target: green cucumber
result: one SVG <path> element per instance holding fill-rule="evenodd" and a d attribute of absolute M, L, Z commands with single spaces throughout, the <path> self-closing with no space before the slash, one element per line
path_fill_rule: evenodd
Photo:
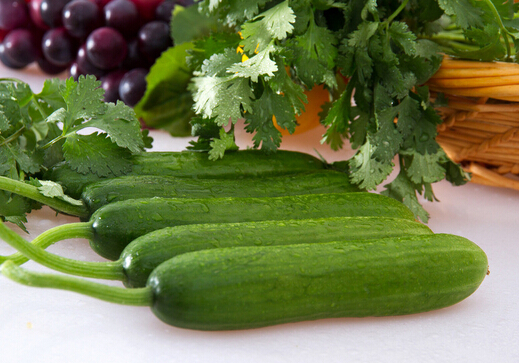
<path fill-rule="evenodd" d="M 90 245 L 96 253 L 110 260 L 118 259 L 124 248 L 133 240 L 145 234 L 162 228 L 190 224 L 247 222 L 267 220 L 277 220 L 364 216 L 383 216 L 411 220 L 415 220 L 412 211 L 394 199 L 373 193 L 363 192 L 359 193 L 337 193 L 315 194 L 277 197 L 237 198 L 151 198 L 127 200 L 108 204 L 95 211 L 88 221 L 61 225 L 46 231 L 32 241 L 37 245 L 44 248 L 57 241 L 69 238 L 85 238 L 90 240 Z"/>
<path fill-rule="evenodd" d="M 472 294 L 480 285 L 488 272 L 488 261 L 486 255 L 477 245 L 462 237 L 444 234 L 398 237 L 367 241 L 342 241 L 325 243 L 259 247 L 236 247 L 205 250 L 181 254 L 164 262 L 153 271 L 145 288 L 130 289 L 106 285 L 65 275 L 42 274 L 29 272 L 8 261 L 2 265 L 2 274 L 16 281 L 31 286 L 56 288 L 73 291 L 116 303 L 149 306 L 157 317 L 166 323 L 177 327 L 201 330 L 229 330 L 257 328 L 271 325 L 328 318 L 404 315 L 444 308 L 460 302 Z"/>
<path fill-rule="evenodd" d="M 0 235 L 6 242 L 29 258 L 36 262 L 64 273 L 93 278 L 120 280 L 128 287 L 144 287 L 151 272 L 161 263 L 180 254 L 207 249 L 231 247 L 280 245 L 329 242 L 339 240 L 370 240 L 384 237 L 432 234 L 431 230 L 425 225 L 415 221 L 385 217 L 333 217 L 325 218 L 295 220 L 187 225 L 165 228 L 148 233 L 132 241 L 123 251 L 119 259 L 112 262 L 88 262 L 65 259 L 34 246 L 20 237 L 11 233 L 4 225 L 0 223 Z"/>
<path fill-rule="evenodd" d="M 257 178 L 231 179 L 198 179 L 158 176 L 125 176 L 106 180 L 87 185 L 83 191 L 81 199 L 91 213 L 108 203 L 130 199 L 156 197 L 196 198 L 233 197 L 263 197 L 284 196 L 304 194 L 317 194 L 347 192 L 360 192 L 359 188 L 351 184 L 347 174 L 331 170 L 318 170 L 309 172 L 281 176 Z"/>
<path fill-rule="evenodd" d="M 87 225 L 92 229 L 93 237 L 90 242 L 92 249 L 101 256 L 111 260 L 117 259 L 128 244 L 136 238 L 152 231 L 166 227 L 189 224 L 243 222 L 267 220 L 305 219 L 312 218 L 364 216 L 383 216 L 414 220 L 414 214 L 400 202 L 383 195 L 367 193 L 334 193 L 273 197 L 251 198 L 213 198 L 195 199 L 161 198 L 139 199 L 117 202 L 106 205 L 95 212 Z"/>
<path fill-rule="evenodd" d="M 94 211 L 106 204 L 118 201 L 140 198 L 160 197 L 179 198 L 249 197 L 261 197 L 306 194 L 314 194 L 346 192 L 360 192 L 359 188 L 351 184 L 348 174 L 336 171 L 323 169 L 309 172 L 278 176 L 235 179 L 201 179 L 166 176 L 141 175 L 116 177 L 92 183 L 86 186 L 81 194 L 80 200 L 68 199 L 64 200 L 58 197 L 49 197 L 42 194 L 37 186 L 0 176 L 0 190 L 5 190 L 37 201 L 65 214 L 77 216 L 84 220 L 88 219 Z"/>
<path fill-rule="evenodd" d="M 259 150 L 242 150 L 226 153 L 224 158 L 217 160 L 209 160 L 208 153 L 187 151 L 175 152 L 148 152 L 132 156 L 132 169 L 127 175 L 147 175 L 170 176 L 193 178 L 220 178 L 237 179 L 250 177 L 284 175 L 322 169 L 328 167 L 326 163 L 308 154 L 299 152 L 280 150 L 271 154 L 267 154 Z M 79 199 L 85 186 L 91 183 L 116 176 L 100 177 L 95 174 L 82 174 L 72 169 L 65 163 L 60 163 L 44 174 L 43 179 L 51 180 L 62 184 L 67 194 L 73 198 Z"/>

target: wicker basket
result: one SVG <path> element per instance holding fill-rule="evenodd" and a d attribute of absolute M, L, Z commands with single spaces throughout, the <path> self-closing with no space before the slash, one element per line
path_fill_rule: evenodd
<path fill-rule="evenodd" d="M 519 64 L 501 63 L 496 69 L 496 63 L 461 61 L 445 58 L 439 71 L 428 83 L 433 99 L 440 91 L 448 101 L 448 107 L 437 108 L 445 123 L 440 125 L 437 140 L 451 159 L 461 164 L 465 170 L 472 174 L 472 182 L 487 185 L 510 188 L 519 190 L 519 91 Z"/>

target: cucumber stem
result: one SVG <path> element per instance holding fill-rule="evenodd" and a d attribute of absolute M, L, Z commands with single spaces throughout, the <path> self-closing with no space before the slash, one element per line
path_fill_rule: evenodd
<path fill-rule="evenodd" d="M 32 242 L 33 245 L 38 247 L 44 249 L 57 242 L 68 239 L 77 238 L 84 238 L 89 240 L 93 238 L 93 233 L 90 222 L 79 222 L 75 223 L 71 223 L 54 227 L 38 235 Z M 28 261 L 28 258 L 19 252 L 13 254 L 8 256 L 0 256 L 0 264 L 6 260 L 11 260 L 17 264 L 20 265 Z"/>
<path fill-rule="evenodd" d="M 29 243 L 15 232 L 8 228 L 4 223 L 0 222 L 0 238 L 16 249 L 26 257 L 38 263 L 54 270 L 69 274 L 87 277 L 112 280 L 117 280 L 122 281 L 125 277 L 121 262 L 96 262 L 80 261 L 59 256 L 46 251 L 34 244 Z M 17 261 L 10 260 L 16 264 Z"/>
<path fill-rule="evenodd" d="M 84 218 L 88 218 L 90 214 L 85 205 L 81 201 L 81 204 L 73 204 L 61 199 L 44 196 L 40 192 L 36 186 L 2 176 L 0 176 L 0 189 L 6 191 L 34 200 L 50 207 L 62 213 Z"/>
<path fill-rule="evenodd" d="M 129 289 L 121 287 L 107 285 L 66 275 L 32 272 L 17 266 L 13 261 L 7 261 L 2 264 L 1 269 L 2 274 L 12 280 L 25 285 L 34 287 L 51 288 L 70 291 L 113 303 L 136 306 L 151 306 L 153 302 L 153 290 L 149 287 Z"/>

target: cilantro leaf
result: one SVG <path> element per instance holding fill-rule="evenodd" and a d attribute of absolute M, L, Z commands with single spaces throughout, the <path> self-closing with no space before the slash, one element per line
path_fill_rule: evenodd
<path fill-rule="evenodd" d="M 95 132 L 88 135 L 75 134 L 68 136 L 63 146 L 65 158 L 72 169 L 76 170 L 80 173 L 85 174 L 92 173 L 101 177 L 112 175 L 118 176 L 123 175 L 131 170 L 132 165 L 129 157 L 131 154 L 128 149 L 120 148 L 105 135 Z"/>
<path fill-rule="evenodd" d="M 400 201 L 408 207 L 419 219 L 425 223 L 429 220 L 429 215 L 418 200 L 416 193 L 416 187 L 408 178 L 404 170 L 402 169 L 395 179 L 390 183 L 385 186 L 385 190 L 380 193 L 382 194 Z"/>
<path fill-rule="evenodd" d="M 219 134 L 219 138 L 215 138 L 210 142 L 209 159 L 211 160 L 215 160 L 223 158 L 224 154 L 227 150 L 237 150 L 238 148 L 234 140 L 234 132 L 227 133 L 222 127 Z"/>

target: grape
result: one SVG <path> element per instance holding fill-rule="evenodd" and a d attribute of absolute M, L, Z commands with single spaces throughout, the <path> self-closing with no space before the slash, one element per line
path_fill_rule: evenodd
<path fill-rule="evenodd" d="M 127 41 L 127 48 L 128 50 L 127 55 L 122 64 L 122 67 L 126 69 L 141 68 L 149 68 L 151 65 L 151 63 L 139 50 L 138 38 L 134 38 Z"/>
<path fill-rule="evenodd" d="M 164 0 L 131 0 L 137 7 L 141 16 L 141 18 L 147 21 L 154 19 L 156 7 Z"/>
<path fill-rule="evenodd" d="M 97 4 L 100 10 L 102 10 L 106 4 L 110 2 L 112 0 L 90 0 L 93 2 Z"/>
<path fill-rule="evenodd" d="M 92 64 L 87 55 L 86 49 L 86 45 L 84 44 L 79 47 L 76 58 L 70 67 L 69 72 L 72 77 L 77 80 L 80 75 L 85 75 L 89 74 L 93 75 L 98 79 L 105 75 L 106 71 L 99 68 Z"/>
<path fill-rule="evenodd" d="M 64 27 L 58 27 L 60 28 L 49 29 L 44 35 L 42 41 L 42 50 L 44 55 L 48 61 L 58 66 L 64 66 L 70 64 L 75 58 L 77 46 L 75 41 L 70 36 Z"/>
<path fill-rule="evenodd" d="M 15 66 L 15 68 L 23 68 L 37 60 L 39 53 L 39 49 L 37 40 L 33 34 L 27 29 L 16 29 L 9 32 L 2 43 L 4 48 L 3 50 L 4 58 L 8 59 L 8 63 Z"/>
<path fill-rule="evenodd" d="M 116 67 L 123 62 L 127 53 L 127 44 L 123 36 L 115 29 L 108 27 L 102 27 L 93 31 L 88 37 L 86 41 L 86 53 L 92 64 L 101 69 L 108 70 Z"/>
<path fill-rule="evenodd" d="M 134 3 L 129 0 L 111 0 L 103 9 L 104 13 L 105 25 L 116 29 L 122 34 L 126 36 L 131 36 L 135 34 L 139 28 L 139 15 L 138 10 Z"/>
<path fill-rule="evenodd" d="M 157 6 L 155 13 L 155 19 L 158 20 L 163 21 L 169 24 L 171 20 L 173 10 L 177 4 L 177 2 L 172 0 L 166 0 Z"/>
<path fill-rule="evenodd" d="M 71 35 L 78 38 L 86 37 L 91 31 L 101 25 L 101 20 L 99 8 L 96 4 L 88 0 L 74 0 L 65 5 L 62 14 L 62 21 L 64 26 Z"/>
<path fill-rule="evenodd" d="M 43 57 L 40 57 L 37 61 L 38 67 L 39 65 L 40 70 L 47 74 L 51 75 L 55 75 L 61 73 L 67 69 L 67 66 L 58 66 L 54 64 L 53 64 Z"/>
<path fill-rule="evenodd" d="M 129 106 L 132 107 L 136 105 L 144 95 L 146 88 L 146 78 L 148 71 L 143 68 L 136 68 L 127 72 L 122 78 L 119 85 L 119 95 L 122 101 Z"/>
<path fill-rule="evenodd" d="M 33 24 L 40 29 L 47 30 L 51 28 L 42 20 L 40 8 L 42 0 L 30 0 L 28 4 L 29 10 L 29 16 Z"/>
<path fill-rule="evenodd" d="M 51 28 L 60 27 L 62 24 L 62 12 L 65 5 L 71 0 L 41 0 L 40 7 L 40 14 L 41 18 L 45 24 Z"/>
<path fill-rule="evenodd" d="M 151 21 L 144 25 L 139 31 L 138 35 L 140 52 L 151 59 L 156 59 L 164 51 L 173 44 L 170 34 L 169 27 L 167 23 L 163 21 Z"/>
<path fill-rule="evenodd" d="M 115 103 L 118 100 L 120 100 L 119 90 L 119 86 L 122 79 L 126 72 L 125 70 L 117 70 L 109 73 L 104 76 L 100 79 L 101 83 L 101 87 L 105 90 L 104 99 L 107 102 L 111 102 Z"/>
<path fill-rule="evenodd" d="M 5 30 L 11 30 L 20 27 L 26 26 L 29 20 L 28 7 L 24 0 L 0 0 L 0 29 Z"/>

